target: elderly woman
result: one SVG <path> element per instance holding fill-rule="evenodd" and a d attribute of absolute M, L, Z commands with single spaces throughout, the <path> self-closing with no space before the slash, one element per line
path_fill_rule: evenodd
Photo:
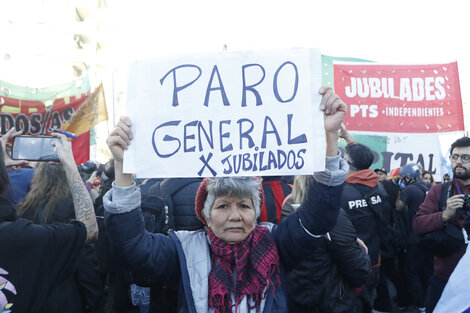
<path fill-rule="evenodd" d="M 133 182 L 131 174 L 123 174 L 122 167 L 123 152 L 132 138 L 129 119 L 123 117 L 106 141 L 115 159 L 115 180 L 112 190 L 105 195 L 104 203 L 107 213 L 105 219 L 112 247 L 119 259 L 136 275 L 144 277 L 148 284 L 180 283 L 178 312 L 287 312 L 286 287 L 280 268 L 289 269 L 312 253 L 319 243 L 319 238 L 335 225 L 340 205 L 339 200 L 348 169 L 346 163 L 340 158 L 338 150 L 338 130 L 347 110 L 346 104 L 327 87 L 323 87 L 318 91 L 323 96 L 320 107 L 324 114 L 327 145 L 326 154 L 326 171 L 315 173 L 313 182 L 309 186 L 305 200 L 299 208 L 277 226 L 271 224 L 257 225 L 256 221 L 264 199 L 260 179 L 248 177 L 210 178 L 203 181 L 196 196 L 195 209 L 200 220 L 207 225 L 207 229 L 193 232 L 183 231 L 171 232 L 169 236 L 145 232 L 140 205 L 140 192 Z"/>

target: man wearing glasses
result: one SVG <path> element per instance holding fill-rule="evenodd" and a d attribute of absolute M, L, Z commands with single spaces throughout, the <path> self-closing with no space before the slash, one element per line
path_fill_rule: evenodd
<path fill-rule="evenodd" d="M 419 235 L 423 235 L 436 230 L 442 229 L 449 223 L 456 224 L 461 230 L 463 220 L 470 215 L 470 200 L 465 201 L 466 199 L 465 195 L 470 194 L 470 137 L 462 137 L 453 143 L 450 150 L 453 174 L 453 179 L 448 183 L 434 185 L 429 191 L 424 201 L 419 208 L 413 222 L 413 231 Z M 446 256 L 435 256 L 434 261 L 434 273 L 430 280 L 426 298 L 426 313 L 432 313 L 453 270 L 465 252 L 466 248 L 464 240 L 458 250 Z M 446 198 L 440 199 L 445 196 Z"/>

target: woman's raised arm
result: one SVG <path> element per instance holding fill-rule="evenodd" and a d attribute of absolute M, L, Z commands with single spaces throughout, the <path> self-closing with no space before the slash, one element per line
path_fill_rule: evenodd
<path fill-rule="evenodd" d="M 60 161 L 65 171 L 70 188 L 73 200 L 76 219 L 84 223 L 87 231 L 87 235 L 85 243 L 86 244 L 97 239 L 98 235 L 98 228 L 93 203 L 80 175 L 72 153 L 71 143 L 67 140 L 66 136 L 58 133 L 52 133 L 53 136 L 58 138 L 60 140 L 53 142 L 53 143 L 58 155 Z"/>

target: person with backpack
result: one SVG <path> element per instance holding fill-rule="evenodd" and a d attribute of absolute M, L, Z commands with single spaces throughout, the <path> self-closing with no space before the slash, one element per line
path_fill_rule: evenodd
<path fill-rule="evenodd" d="M 385 241 L 385 236 L 381 237 L 381 231 L 385 231 L 386 228 L 381 226 L 383 222 L 383 217 L 379 219 L 378 215 L 382 216 L 384 210 L 383 207 L 386 203 L 387 193 L 383 187 L 378 182 L 378 176 L 373 170 L 369 168 L 372 164 L 374 159 L 373 153 L 369 147 L 359 143 L 351 143 L 346 146 L 344 158 L 350 166 L 349 173 L 341 198 L 342 207 L 348 215 L 357 233 L 357 237 L 363 241 L 368 248 L 368 252 L 371 262 L 371 274 L 369 279 L 360 292 L 359 296 L 361 300 L 356 312 L 371 312 L 376 295 L 376 288 L 379 281 L 380 251 L 381 239 Z"/>
<path fill-rule="evenodd" d="M 434 251 L 434 271 L 430 279 L 425 301 L 426 313 L 432 313 L 453 270 L 466 251 L 466 240 L 468 243 L 468 237 L 464 238 L 462 225 L 464 220 L 470 213 L 470 202 L 468 199 L 470 192 L 470 137 L 462 137 L 451 144 L 450 153 L 450 158 L 452 166 L 453 178 L 450 182 L 446 182 L 434 185 L 429 191 L 426 197 L 420 206 L 413 221 L 413 229 L 415 233 L 422 236 L 443 231 L 447 233 L 456 233 L 460 237 L 454 245 L 454 240 L 448 243 L 444 241 L 444 248 L 452 247 L 452 249 L 441 249 L 441 253 Z M 466 292 L 464 285 L 461 292 Z"/>
<path fill-rule="evenodd" d="M 433 257 L 424 250 L 418 245 L 418 236 L 412 231 L 412 222 L 421 204 L 424 200 L 429 189 L 429 185 L 425 183 L 421 180 L 421 167 L 417 164 L 407 164 L 400 169 L 399 174 L 406 187 L 401 191 L 400 196 L 396 203 L 397 210 L 404 211 L 406 228 L 408 233 L 405 257 L 405 270 L 408 290 L 410 294 L 412 302 L 416 312 L 425 312 L 425 296 L 430 276 L 432 275 L 433 261 Z"/>

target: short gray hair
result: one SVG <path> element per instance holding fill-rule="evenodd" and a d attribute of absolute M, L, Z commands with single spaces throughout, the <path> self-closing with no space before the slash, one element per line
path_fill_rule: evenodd
<path fill-rule="evenodd" d="M 206 220 L 211 220 L 210 213 L 212 207 L 216 199 L 221 196 L 230 196 L 247 197 L 252 199 L 256 214 L 256 218 L 258 218 L 260 214 L 261 199 L 260 194 L 262 189 L 260 177 L 215 177 L 217 178 L 208 179 L 207 184 L 207 195 L 203 209 L 203 213 Z"/>

